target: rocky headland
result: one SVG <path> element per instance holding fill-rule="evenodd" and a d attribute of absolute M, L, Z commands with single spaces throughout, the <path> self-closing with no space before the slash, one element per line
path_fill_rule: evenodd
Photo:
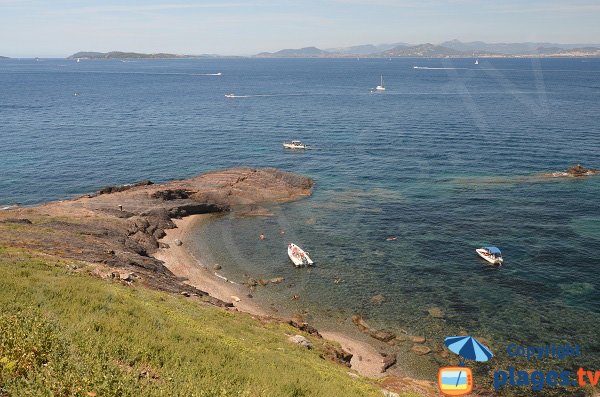
<path fill-rule="evenodd" d="M 69 200 L 53 202 L 33 207 L 17 207 L 0 212 L 1 245 L 30 249 L 61 257 L 100 264 L 123 273 L 135 273 L 139 279 L 151 287 L 172 292 L 202 293 L 181 282 L 153 254 L 165 245 L 158 241 L 166 235 L 166 230 L 177 228 L 173 220 L 190 215 L 223 212 L 236 210 L 250 212 L 261 209 L 260 204 L 290 201 L 310 195 L 313 184 L 312 179 L 273 169 L 241 168 L 207 173 L 188 179 L 159 184 L 146 181 L 130 185 L 106 187 L 96 193 Z"/>

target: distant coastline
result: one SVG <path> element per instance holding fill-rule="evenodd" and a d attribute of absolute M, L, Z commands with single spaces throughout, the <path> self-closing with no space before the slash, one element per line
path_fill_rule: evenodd
<path fill-rule="evenodd" d="M 524 58 L 540 57 L 547 58 L 600 57 L 600 44 L 568 44 L 546 43 L 507 43 L 463 42 L 453 40 L 437 44 L 426 43 L 417 45 L 404 43 L 373 45 L 372 44 L 338 48 L 322 49 L 313 46 L 295 49 L 285 49 L 274 52 L 263 52 L 253 55 L 231 55 L 207 54 L 195 55 L 164 53 L 145 53 L 116 51 L 106 52 L 95 52 L 91 51 L 77 52 L 66 59 L 167 59 L 222 58 L 359 58 Z"/>
<path fill-rule="evenodd" d="M 191 58 L 211 58 L 220 57 L 217 55 L 186 55 L 166 53 L 143 53 L 131 52 L 113 51 L 104 53 L 102 52 L 87 52 L 78 52 L 66 58 L 69 59 L 140 59 L 177 59 L 184 58 L 182 59 Z"/>

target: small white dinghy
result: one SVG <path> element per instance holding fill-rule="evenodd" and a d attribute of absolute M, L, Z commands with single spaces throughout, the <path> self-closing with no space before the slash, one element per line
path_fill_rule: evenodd
<path fill-rule="evenodd" d="M 483 247 L 476 250 L 477 254 L 482 258 L 494 265 L 498 265 L 498 266 L 502 265 L 503 261 L 502 257 L 501 252 L 498 248 L 493 246 Z"/>
<path fill-rule="evenodd" d="M 302 150 L 307 149 L 307 146 L 302 142 L 298 140 L 294 140 L 290 142 L 285 142 L 283 143 L 283 147 L 287 149 L 300 149 Z"/>
<path fill-rule="evenodd" d="M 289 257 L 296 267 L 308 266 L 313 265 L 313 262 L 306 252 L 296 245 L 291 242 L 288 246 L 288 255 Z"/>

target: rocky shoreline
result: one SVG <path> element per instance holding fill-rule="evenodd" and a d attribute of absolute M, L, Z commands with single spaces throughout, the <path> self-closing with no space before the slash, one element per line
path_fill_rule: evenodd
<path fill-rule="evenodd" d="M 144 181 L 130 185 L 106 187 L 97 192 L 71 200 L 52 202 L 33 207 L 18 207 L 0 211 L 0 245 L 31 250 L 54 256 L 77 260 L 94 265 L 93 274 L 113 282 L 138 285 L 181 295 L 230 310 L 248 312 L 260 321 L 283 321 L 309 335 L 334 341 L 340 344 L 342 349 L 333 344 L 323 357 L 354 369 L 363 375 L 373 377 L 383 376 L 387 368 L 395 363 L 395 355 L 389 356 L 370 345 L 336 333 L 322 333 L 302 321 L 275 318 L 248 303 L 249 299 L 240 300 L 227 289 L 221 290 L 221 286 L 210 289 L 210 283 L 223 282 L 209 272 L 213 280 L 208 283 L 193 283 L 188 274 L 178 272 L 172 256 L 165 256 L 164 252 L 180 252 L 186 249 L 179 238 L 166 238 L 169 234 L 180 236 L 178 226 L 198 215 L 235 211 L 247 215 L 268 213 L 261 205 L 279 202 L 287 202 L 311 195 L 314 182 L 310 178 L 272 169 L 239 168 L 202 174 L 193 178 L 160 184 Z M 431 383 L 407 378 L 390 377 L 395 381 L 426 395 L 437 395 Z M 190 267 L 199 267 L 193 257 L 178 261 Z"/>
<path fill-rule="evenodd" d="M 565 171 L 555 172 L 542 175 L 548 177 L 581 177 L 592 176 L 600 174 L 600 170 L 591 168 L 586 168 L 579 164 L 567 168 Z"/>
<path fill-rule="evenodd" d="M 235 209 L 250 211 L 266 203 L 291 201 L 311 194 L 313 182 L 308 178 L 272 169 L 241 168 L 207 173 L 189 179 L 157 184 L 147 181 L 130 185 L 103 188 L 99 192 L 71 200 L 52 202 L 38 206 L 9 208 L 0 212 L 0 223 L 12 229 L 18 229 L 19 233 L 4 233 L 0 242 L 8 246 L 31 249 L 66 258 L 101 264 L 109 268 L 116 268 L 126 272 L 134 272 L 150 287 L 170 292 L 204 294 L 177 279 L 153 254 L 162 246 L 158 241 L 166 235 L 165 231 L 176 227 L 174 220 L 190 215 L 231 211 Z"/>

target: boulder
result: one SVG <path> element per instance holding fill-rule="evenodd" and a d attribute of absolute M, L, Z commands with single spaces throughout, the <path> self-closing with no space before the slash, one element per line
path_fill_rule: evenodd
<path fill-rule="evenodd" d="M 382 363 L 383 365 L 381 370 L 382 374 L 384 372 L 390 367 L 396 363 L 396 355 L 394 354 L 386 354 L 382 353 Z"/>
<path fill-rule="evenodd" d="M 137 231 L 134 235 L 130 236 L 130 240 L 131 239 L 141 245 L 147 253 L 152 252 L 159 247 L 158 243 L 154 237 L 142 231 Z"/>
<path fill-rule="evenodd" d="M 299 335 L 289 336 L 288 340 L 293 343 L 297 344 L 304 347 L 308 349 L 312 349 L 314 347 L 313 346 L 312 342 L 303 336 Z"/>
<path fill-rule="evenodd" d="M 410 350 L 418 355 L 425 355 L 431 352 L 431 349 L 426 346 L 422 345 L 414 345 Z"/>
<path fill-rule="evenodd" d="M 151 197 L 157 199 L 164 201 L 168 201 L 184 199 L 188 199 L 194 192 L 184 189 L 167 189 L 163 190 L 157 191 L 151 194 Z"/>
<path fill-rule="evenodd" d="M 213 270 L 218 271 L 216 270 L 221 270 L 222 268 L 222 266 L 218 264 L 216 264 L 213 266 Z"/>
<path fill-rule="evenodd" d="M 164 238 L 166 235 L 165 231 L 164 230 L 160 228 L 156 228 L 152 233 L 153 237 L 157 240 Z"/>
<path fill-rule="evenodd" d="M 138 232 L 138 231 L 142 231 L 145 232 L 146 230 L 150 225 L 149 221 L 146 218 L 138 216 L 136 216 L 129 219 L 127 231 L 128 235 L 132 235 Z"/>
<path fill-rule="evenodd" d="M 308 333 L 312 335 L 320 338 L 321 336 L 316 328 L 312 326 L 305 322 L 301 322 L 293 320 L 289 320 L 288 324 L 295 328 Z"/>
<path fill-rule="evenodd" d="M 383 342 L 388 342 L 396 338 L 395 334 L 391 332 L 383 330 L 378 330 L 370 333 L 370 336 Z"/>
<path fill-rule="evenodd" d="M 351 319 L 352 319 L 352 321 L 359 329 L 360 330 L 364 332 L 366 331 L 370 331 L 370 327 L 368 325 L 360 315 L 353 315 Z"/>
<path fill-rule="evenodd" d="M 596 169 L 589 169 L 584 167 L 579 164 L 576 165 L 571 167 L 570 167 L 565 171 L 568 175 L 577 177 L 582 176 L 588 176 L 597 174 L 600 171 Z"/>
<path fill-rule="evenodd" d="M 444 312 L 438 307 L 433 307 L 426 310 L 431 317 L 439 319 L 443 319 L 445 316 Z"/>
<path fill-rule="evenodd" d="M 351 369 L 351 360 L 354 354 L 349 353 L 338 347 L 336 347 L 328 343 L 327 343 L 322 346 L 324 353 L 319 356 L 325 359 L 329 359 L 337 363 L 345 366 Z"/>
<path fill-rule="evenodd" d="M 120 273 L 119 276 L 120 280 L 128 282 L 130 282 L 134 281 L 135 275 L 134 273 Z"/>
<path fill-rule="evenodd" d="M 371 297 L 370 302 L 374 304 L 380 304 L 384 302 L 385 300 L 385 296 L 382 294 L 378 294 Z"/>
<path fill-rule="evenodd" d="M 177 238 L 174 242 L 176 246 L 182 246 L 183 244 L 184 243 L 180 240 L 178 239 Z"/>
<path fill-rule="evenodd" d="M 160 208 L 158 209 L 154 209 L 141 213 L 150 223 L 158 228 L 163 229 L 171 229 L 176 228 L 176 224 L 172 221 L 168 211 L 164 208 Z"/>
<path fill-rule="evenodd" d="M 277 277 L 273 278 L 269 281 L 273 284 L 278 284 L 284 281 L 284 278 L 282 277 Z"/>
<path fill-rule="evenodd" d="M 426 339 L 425 337 L 421 336 L 414 336 L 410 337 L 410 339 L 413 343 L 420 344 L 421 344 L 425 343 Z"/>

